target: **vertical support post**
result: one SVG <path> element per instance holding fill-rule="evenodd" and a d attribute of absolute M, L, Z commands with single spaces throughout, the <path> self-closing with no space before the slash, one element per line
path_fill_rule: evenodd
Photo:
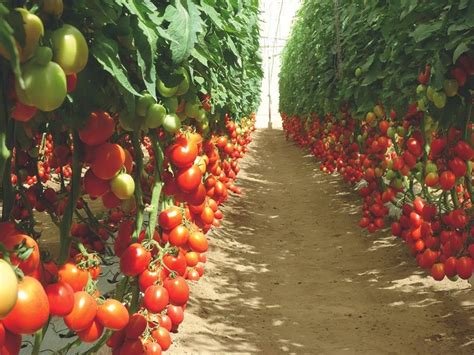
<path fill-rule="evenodd" d="M 269 55 L 268 60 L 268 102 L 269 114 L 268 125 L 268 129 L 272 129 L 272 125 L 271 108 L 272 101 L 271 100 L 271 75 L 270 62 L 271 58 Z"/>

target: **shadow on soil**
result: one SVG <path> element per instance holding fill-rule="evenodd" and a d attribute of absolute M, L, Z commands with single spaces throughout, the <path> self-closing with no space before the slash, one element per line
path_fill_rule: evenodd
<path fill-rule="evenodd" d="M 466 282 L 435 282 L 418 268 L 402 242 L 384 231 L 368 236 L 356 225 L 360 211 L 358 196 L 339 178 L 320 173 L 317 164 L 311 156 L 301 157 L 304 153 L 285 142 L 282 132 L 260 131 L 252 147 L 253 153 L 242 161 L 243 171 L 238 182 L 245 192 L 243 198 L 233 197 L 224 208 L 225 218 L 222 228 L 213 232 L 211 237 L 213 249 L 209 251 L 210 266 L 205 273 L 216 288 L 207 297 L 194 297 L 188 306 L 192 313 L 205 320 L 206 327 L 192 334 L 183 334 L 182 344 L 188 349 L 203 352 L 262 352 L 266 353 L 287 352 L 304 353 L 343 350 L 350 352 L 375 353 L 383 349 L 371 344 L 370 331 L 387 336 L 384 353 L 390 352 L 390 346 L 405 341 L 396 337 L 404 328 L 423 327 L 426 316 L 446 331 L 425 329 L 412 339 L 405 349 L 429 349 L 432 343 L 434 354 L 438 343 L 445 343 L 455 353 L 472 353 L 474 349 L 474 335 L 470 332 L 474 319 L 471 286 Z M 280 149 L 295 150 L 299 156 L 290 166 L 277 165 L 285 162 L 273 159 Z M 333 341 L 334 323 L 325 323 L 327 319 L 335 319 L 337 326 L 348 333 L 329 348 L 323 343 Z M 360 342 L 350 342 L 349 337 L 360 337 Z M 339 287 L 342 300 L 335 300 Z M 366 302 L 359 310 L 358 302 Z M 405 315 L 395 319 L 394 313 Z M 285 169 L 295 169 L 289 174 Z M 208 342 L 207 335 L 215 341 Z M 284 147 L 274 147 L 275 143 Z"/>

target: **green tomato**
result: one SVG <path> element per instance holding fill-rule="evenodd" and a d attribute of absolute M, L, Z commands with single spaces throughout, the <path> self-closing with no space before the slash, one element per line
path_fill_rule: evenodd
<path fill-rule="evenodd" d="M 14 307 L 16 303 L 18 295 L 18 280 L 14 271 L 11 265 L 6 261 L 0 258 L 0 279 L 2 286 L 0 289 L 0 319 L 4 317 L 9 314 Z"/>
<path fill-rule="evenodd" d="M 359 66 L 357 69 L 356 67 L 355 73 L 355 77 L 357 77 L 357 78 L 361 76 L 362 74 L 362 70 Z"/>
<path fill-rule="evenodd" d="M 163 98 L 163 103 L 164 105 L 170 113 L 175 113 L 177 110 L 179 105 L 178 98 L 176 97 L 172 97 L 164 99 Z"/>
<path fill-rule="evenodd" d="M 167 87 L 164 82 L 163 82 L 160 80 L 158 80 L 158 90 L 161 96 L 167 98 L 169 98 L 175 96 L 178 90 L 178 87 L 180 86 L 171 87 Z"/>
<path fill-rule="evenodd" d="M 132 197 L 134 193 L 135 189 L 135 182 L 132 176 L 126 173 L 121 173 L 116 176 L 110 181 L 110 186 L 111 190 L 118 198 L 122 200 L 126 200 Z"/>
<path fill-rule="evenodd" d="M 404 137 L 405 135 L 405 129 L 401 126 L 400 125 L 397 129 L 397 133 L 400 137 Z"/>
<path fill-rule="evenodd" d="M 54 31 L 51 37 L 53 45 L 53 51 L 54 55 L 53 60 L 61 66 L 67 75 L 78 73 L 84 69 L 88 62 L 89 50 L 86 40 L 80 31 L 73 26 L 67 24 Z"/>
<path fill-rule="evenodd" d="M 426 92 L 428 100 L 433 101 L 433 96 L 435 92 L 435 90 L 430 86 L 429 85 Z"/>
<path fill-rule="evenodd" d="M 391 127 L 388 128 L 387 132 L 387 136 L 391 138 L 394 138 L 396 133 L 396 129 L 395 128 L 391 126 Z"/>
<path fill-rule="evenodd" d="M 391 181 L 391 186 L 397 189 L 402 189 L 403 185 L 403 180 L 399 178 L 396 178 Z"/>
<path fill-rule="evenodd" d="M 187 116 L 191 118 L 195 118 L 198 116 L 200 109 L 200 105 L 189 102 L 187 102 L 185 106 L 185 110 L 184 111 L 186 115 Z"/>
<path fill-rule="evenodd" d="M 421 84 L 419 84 L 416 89 L 417 94 L 419 95 L 425 92 L 426 90 L 426 86 Z"/>
<path fill-rule="evenodd" d="M 21 15 L 21 21 L 23 25 L 24 35 L 24 45 L 22 46 L 16 41 L 20 62 L 25 62 L 32 57 L 38 47 L 40 38 L 44 35 L 44 27 L 41 19 L 37 16 L 31 13 L 25 8 L 17 8 L 13 10 Z M 0 42 L 0 54 L 7 59 L 10 60 L 11 57 L 9 52 L 5 49 Z"/>
<path fill-rule="evenodd" d="M 438 170 L 437 165 L 431 162 L 427 162 L 425 169 L 425 171 L 427 174 L 430 173 L 437 173 Z"/>
<path fill-rule="evenodd" d="M 179 85 L 178 84 L 177 90 L 175 95 L 177 96 L 181 96 L 187 93 L 189 89 L 190 85 L 190 79 L 189 75 L 186 70 L 187 69 L 180 67 L 177 71 L 177 73 L 181 74 L 183 77 L 183 79 Z"/>
<path fill-rule="evenodd" d="M 387 170 L 387 172 L 385 176 L 387 180 L 388 179 L 390 181 L 394 179 L 396 175 L 394 174 L 396 173 L 392 170 Z"/>
<path fill-rule="evenodd" d="M 454 79 L 452 80 L 445 80 L 443 84 L 445 94 L 449 97 L 451 97 L 455 96 L 458 92 L 459 86 L 456 79 L 455 81 Z"/>
<path fill-rule="evenodd" d="M 443 92 L 435 92 L 433 95 L 433 101 L 435 106 L 439 109 L 441 109 L 445 107 L 447 98 L 445 93 Z"/>
<path fill-rule="evenodd" d="M 140 116 L 146 116 L 147 113 L 152 104 L 153 104 L 157 101 L 153 98 L 153 96 L 148 93 L 144 93 L 142 97 L 137 98 L 136 109 L 136 114 Z"/>
<path fill-rule="evenodd" d="M 209 123 L 207 122 L 199 122 L 199 127 L 205 136 L 206 135 L 208 134 L 210 130 Z"/>
<path fill-rule="evenodd" d="M 163 122 L 163 126 L 166 132 L 173 134 L 174 134 L 180 130 L 181 126 L 181 121 L 177 115 L 172 113 L 165 116 Z"/>
<path fill-rule="evenodd" d="M 41 110 L 47 112 L 55 110 L 61 106 L 67 94 L 67 90 L 66 75 L 60 66 L 56 63 L 50 62 L 45 65 L 41 65 L 33 61 L 31 61 L 22 66 L 22 71 L 25 87 L 23 90 L 17 80 L 15 86 L 16 93 L 19 100 L 23 104 L 36 107 Z"/>
<path fill-rule="evenodd" d="M 195 118 L 197 122 L 208 122 L 207 113 L 205 110 L 201 109 L 200 108 L 198 114 Z"/>
<path fill-rule="evenodd" d="M 363 139 L 362 135 L 358 135 L 357 138 L 358 143 L 362 143 L 364 139 Z"/>
<path fill-rule="evenodd" d="M 417 102 L 418 109 L 421 111 L 426 111 L 427 107 L 427 103 L 425 98 L 420 98 Z"/>
<path fill-rule="evenodd" d="M 150 106 L 146 115 L 145 120 L 145 126 L 148 128 L 152 129 L 160 127 L 163 123 L 164 118 L 166 115 L 166 110 L 164 106 L 160 104 L 155 103 Z"/>
<path fill-rule="evenodd" d="M 42 11 L 47 14 L 51 15 L 58 18 L 62 15 L 64 8 L 63 0 L 43 0 L 43 2 Z"/>

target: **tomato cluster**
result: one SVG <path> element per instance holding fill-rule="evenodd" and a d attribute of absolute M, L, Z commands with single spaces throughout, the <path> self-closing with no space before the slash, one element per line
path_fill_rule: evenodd
<path fill-rule="evenodd" d="M 338 172 L 346 182 L 356 186 L 363 201 L 363 214 L 358 225 L 372 233 L 383 228 L 390 219 L 392 233 L 405 241 L 421 267 L 430 270 L 435 280 L 441 280 L 446 276 L 450 278 L 460 277 L 464 279 L 470 278 L 473 272 L 474 244 L 474 227 L 472 183 L 472 165 L 474 157 L 472 127 L 468 119 L 465 127 L 441 127 L 433 120 L 431 113 L 465 94 L 457 91 L 466 86 L 469 79 L 474 77 L 473 69 L 474 61 L 466 55 L 462 55 L 446 80 L 443 91 L 434 91 L 430 85 L 430 65 L 418 77 L 419 85 L 416 90 L 418 101 L 410 105 L 407 112 L 400 118 L 395 110 L 386 111 L 381 102 L 362 119 L 353 118 L 348 107 L 342 107 L 337 114 L 328 114 L 323 117 L 314 114 L 304 117 L 282 115 L 286 136 L 311 151 L 320 162 L 320 170 L 329 173 Z"/>
<path fill-rule="evenodd" d="M 71 227 L 70 234 L 76 240 L 69 250 L 69 258 L 61 265 L 41 253 L 36 239 L 21 232 L 22 223 L 5 222 L 1 225 L 0 248 L 0 278 L 5 285 L 0 293 L 0 350 L 13 354 L 18 353 L 22 335 L 36 333 L 46 325 L 51 316 L 63 318 L 66 326 L 84 343 L 95 343 L 107 329 L 114 331 L 107 343 L 116 353 L 127 354 L 132 353 L 157 354 L 168 349 L 172 341 L 170 332 L 176 332 L 183 319 L 190 292 L 188 281 L 198 281 L 203 275 L 208 247 L 207 232 L 220 225 L 223 215 L 220 206 L 229 198 L 229 192 L 240 193 L 240 189 L 234 185 L 239 169 L 238 161 L 247 152 L 255 122 L 255 115 L 237 125 L 227 117 L 224 132 L 204 139 L 202 135 L 190 129 L 184 129 L 175 135 L 167 136 L 162 129 L 157 130 L 157 141 L 144 137 L 140 149 L 146 153 L 144 170 L 151 173 L 137 183 L 148 205 L 144 213 L 155 219 L 139 225 L 136 203 L 125 203 L 123 190 L 115 188 L 114 180 L 123 175 L 128 175 L 134 185 L 132 174 L 137 172 L 136 154 L 129 135 L 114 138 L 117 120 L 104 112 L 94 112 L 78 134 L 82 142 L 80 160 L 83 167 L 81 196 L 76 207 L 85 212 Z M 42 203 L 49 214 L 59 217 L 66 211 L 57 211 L 57 204 L 66 205 L 70 195 L 58 193 L 52 188 L 35 183 L 31 186 L 25 185 L 26 203 L 19 203 L 21 210 L 38 211 Z M 108 264 L 118 262 L 117 277 L 119 281 L 114 293 L 101 294 L 96 282 L 101 275 L 102 265 L 106 259 Z M 71 165 L 78 146 L 65 146 L 65 153 L 59 153 L 51 146 L 46 160 L 54 166 L 53 160 L 60 160 L 58 166 Z M 108 212 L 101 218 L 95 215 L 88 205 L 99 198 Z M 153 200 L 158 191 L 160 210 L 150 211 L 156 205 Z M 73 178 L 62 171 L 62 179 L 68 181 Z M 126 198 L 134 199 L 134 188 Z"/>

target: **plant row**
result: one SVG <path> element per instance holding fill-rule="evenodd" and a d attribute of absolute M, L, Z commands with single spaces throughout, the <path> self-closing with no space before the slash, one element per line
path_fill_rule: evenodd
<path fill-rule="evenodd" d="M 241 159 L 247 151 L 255 125 L 254 112 L 259 100 L 261 75 L 258 41 L 257 1 L 177 0 L 171 2 L 123 0 L 85 1 L 42 0 L 38 1 L 0 1 L 0 175 L 2 210 L 0 228 L 0 354 L 18 354 L 22 348 L 35 355 L 41 351 L 94 353 L 107 344 L 114 354 L 160 354 L 172 345 L 172 333 L 178 332 L 190 295 L 189 283 L 197 281 L 203 276 L 209 246 L 206 234 L 222 223 L 222 206 L 232 194 L 240 194 L 240 188 L 235 185 Z M 59 344 L 61 348 L 48 349 L 47 344 Z"/>
<path fill-rule="evenodd" d="M 360 226 L 372 233 L 390 224 L 392 233 L 405 241 L 421 267 L 428 270 L 435 280 L 460 277 L 464 279 L 470 278 L 473 272 L 474 245 L 472 177 L 473 139 L 471 121 L 474 89 L 473 26 L 468 20 L 472 14 L 470 2 L 421 4 L 415 3 L 392 3 L 388 5 L 373 1 L 357 2 L 339 8 L 336 2 L 305 1 L 293 29 L 292 35 L 285 50 L 280 80 L 282 116 L 287 137 L 310 150 L 319 161 L 322 171 L 341 174 L 345 181 L 356 186 L 363 200 Z M 322 14 L 334 20 L 333 26 L 322 26 Z M 314 51 L 312 56 L 300 56 L 305 42 L 305 53 L 310 48 Z M 317 14 L 321 20 L 312 21 L 311 14 Z"/>

